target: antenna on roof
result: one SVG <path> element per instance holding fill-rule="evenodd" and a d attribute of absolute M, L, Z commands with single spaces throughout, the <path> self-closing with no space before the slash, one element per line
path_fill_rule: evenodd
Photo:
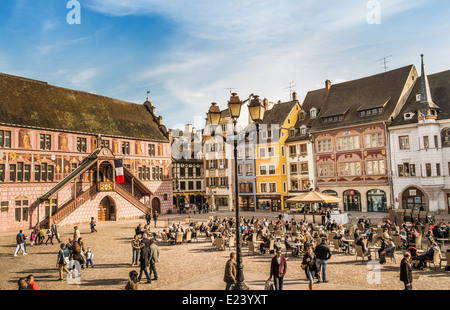
<path fill-rule="evenodd" d="M 232 94 L 232 90 L 236 89 L 234 88 L 224 88 L 227 89 L 230 91 L 230 96 Z"/>
<path fill-rule="evenodd" d="M 296 87 L 296 85 L 294 83 L 294 81 L 290 81 L 292 82 L 289 82 L 289 87 L 284 88 L 281 90 L 285 90 L 285 91 L 289 89 L 290 96 L 290 100 L 292 100 L 292 91 L 294 87 Z"/>
<path fill-rule="evenodd" d="M 152 91 L 147 91 L 147 100 L 148 102 L 149 95 L 151 92 Z"/>
<path fill-rule="evenodd" d="M 385 57 L 375 61 L 378 62 L 383 61 L 384 68 L 385 72 L 386 72 L 389 67 L 387 67 L 387 63 L 390 62 L 385 59 L 392 57 L 392 55 Z"/>

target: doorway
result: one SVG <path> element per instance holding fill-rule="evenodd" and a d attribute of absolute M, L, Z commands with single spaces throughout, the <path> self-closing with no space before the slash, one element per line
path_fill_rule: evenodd
<path fill-rule="evenodd" d="M 116 220 L 116 211 L 115 206 L 111 199 L 107 196 L 101 200 L 99 205 L 98 208 L 98 221 L 100 222 L 105 221 Z"/>
<path fill-rule="evenodd" d="M 155 211 L 159 214 L 161 214 L 161 207 L 160 200 L 156 197 L 155 196 L 152 200 L 152 212 L 156 212 Z"/>
<path fill-rule="evenodd" d="M 348 190 L 343 193 L 344 206 L 344 210 L 347 211 L 361 211 L 361 194 L 356 190 Z"/>

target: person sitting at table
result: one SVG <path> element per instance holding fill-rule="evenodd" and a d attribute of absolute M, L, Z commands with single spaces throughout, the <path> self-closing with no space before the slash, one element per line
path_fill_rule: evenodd
<path fill-rule="evenodd" d="M 342 235 L 340 230 L 339 229 L 336 233 L 336 234 L 333 239 L 337 239 L 339 244 L 339 247 L 344 247 L 344 253 L 347 252 L 349 252 L 349 243 L 344 238 L 343 240 L 343 235 Z"/>
<path fill-rule="evenodd" d="M 364 255 L 368 255 L 369 253 L 368 248 L 367 250 L 364 241 L 363 243 L 363 239 L 362 237 L 358 237 L 355 241 L 355 245 L 357 245 L 362 246 L 362 250 L 364 254 Z"/>
<path fill-rule="evenodd" d="M 327 238 L 327 236 L 326 232 L 322 229 L 320 229 L 319 232 L 319 238 Z"/>
<path fill-rule="evenodd" d="M 298 256 L 299 252 L 299 251 L 298 247 L 295 246 L 290 243 L 290 241 L 289 236 L 286 235 L 284 243 L 287 251 L 293 250 L 292 253 L 293 256 Z"/>
<path fill-rule="evenodd" d="M 433 242 L 427 252 L 416 257 L 416 258 L 419 262 L 419 264 L 417 267 L 417 268 L 422 269 L 426 267 L 426 260 L 433 260 L 434 253 L 435 251 L 439 251 L 439 249 L 436 242 Z"/>
<path fill-rule="evenodd" d="M 355 241 L 360 237 L 360 232 L 358 228 L 357 227 L 354 231 L 354 232 L 353 236 Z"/>
<path fill-rule="evenodd" d="M 432 231 L 434 238 L 435 238 L 439 239 L 444 238 L 444 234 L 443 231 L 440 230 L 440 226 L 438 225 L 436 225 L 432 230 Z"/>
<path fill-rule="evenodd" d="M 368 228 L 370 229 L 367 229 L 365 233 L 366 237 L 366 239 L 369 241 L 367 242 L 372 242 L 372 240 L 374 233 L 374 229 L 372 228 Z"/>
<path fill-rule="evenodd" d="M 384 247 L 383 251 L 379 252 L 380 256 L 380 264 L 385 264 L 386 262 L 386 255 L 390 256 L 394 256 L 395 246 L 392 241 L 391 238 L 387 238 L 385 244 L 385 249 Z"/>
<path fill-rule="evenodd" d="M 264 248 L 268 248 L 270 245 L 270 239 L 268 235 L 266 234 L 268 233 L 264 233 L 262 237 L 262 243 L 260 245 L 260 253 L 262 254 L 266 253 L 265 252 Z"/>
<path fill-rule="evenodd" d="M 331 229 L 332 231 L 338 229 L 338 225 L 335 220 L 333 220 L 331 225 Z"/>
<path fill-rule="evenodd" d="M 388 228 L 384 228 L 383 237 L 386 241 L 390 236 L 389 234 L 389 230 Z"/>

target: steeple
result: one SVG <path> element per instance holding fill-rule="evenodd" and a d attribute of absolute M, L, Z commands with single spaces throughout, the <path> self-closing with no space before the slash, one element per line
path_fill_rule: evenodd
<path fill-rule="evenodd" d="M 417 109 L 419 113 L 419 121 L 425 121 L 428 119 L 436 119 L 439 108 L 432 100 L 431 92 L 428 80 L 426 73 L 424 61 L 424 56 L 422 53 L 421 58 L 421 86 L 420 101 L 418 104 Z"/>

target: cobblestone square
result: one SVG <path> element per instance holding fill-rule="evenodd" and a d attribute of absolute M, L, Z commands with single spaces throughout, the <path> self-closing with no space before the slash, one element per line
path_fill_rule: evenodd
<path fill-rule="evenodd" d="M 33 274 L 41 290 L 123 290 L 128 279 L 128 275 L 131 270 L 140 271 L 138 266 L 131 267 L 131 242 L 135 227 L 140 223 L 145 224 L 145 219 L 138 219 L 115 222 L 102 222 L 97 225 L 98 232 L 91 235 L 89 225 L 79 225 L 85 248 L 90 247 L 94 253 L 94 268 L 81 269 L 81 285 L 69 284 L 65 281 L 58 281 L 58 271 L 56 264 L 59 247 L 57 243 L 53 245 L 27 245 L 28 255 L 24 256 L 20 252 L 17 257 L 13 256 L 15 248 L 15 233 L 1 233 L 0 238 L 0 290 L 17 290 L 17 279 Z M 138 290 L 223 290 L 225 286 L 223 279 L 224 266 L 233 248 L 222 251 L 214 249 L 209 241 L 205 242 L 205 238 L 202 234 L 197 241 L 180 245 L 164 245 L 159 242 L 160 256 L 157 268 L 159 279 L 147 285 L 142 279 Z M 376 278 L 367 264 L 367 260 L 363 263 L 359 260 L 356 264 L 354 254 L 336 254 L 331 246 L 333 255 L 328 263 L 327 272 L 329 282 L 315 285 L 315 290 L 350 290 L 354 289 L 373 290 L 402 290 L 404 285 L 399 280 L 399 264 L 401 260 L 401 251 L 395 252 L 397 264 L 388 260 L 387 264 L 381 266 L 379 277 L 380 283 L 373 283 Z M 272 254 L 260 255 L 262 254 L 249 255 L 247 247 L 242 247 L 245 281 L 251 290 L 262 290 L 269 275 L 270 262 Z M 432 268 L 413 272 L 420 277 L 414 280 L 414 290 L 429 290 L 448 289 L 450 285 L 450 278 L 444 268 L 447 261 L 442 261 L 442 267 L 436 271 Z M 288 268 L 284 290 L 308 290 L 308 284 L 304 272 L 300 269 L 301 259 L 287 256 Z M 151 230 L 158 232 L 164 228 L 165 220 L 169 218 L 175 222 L 184 224 L 186 216 L 177 214 L 161 216 L 156 229 Z M 206 221 L 210 216 L 233 217 L 232 212 L 190 215 L 193 220 Z M 67 226 L 59 229 L 63 242 L 73 235 L 73 227 Z M 275 213 L 259 213 L 243 212 L 243 216 L 250 218 L 254 215 L 259 218 L 274 218 Z M 24 231 L 28 236 L 30 231 Z"/>

